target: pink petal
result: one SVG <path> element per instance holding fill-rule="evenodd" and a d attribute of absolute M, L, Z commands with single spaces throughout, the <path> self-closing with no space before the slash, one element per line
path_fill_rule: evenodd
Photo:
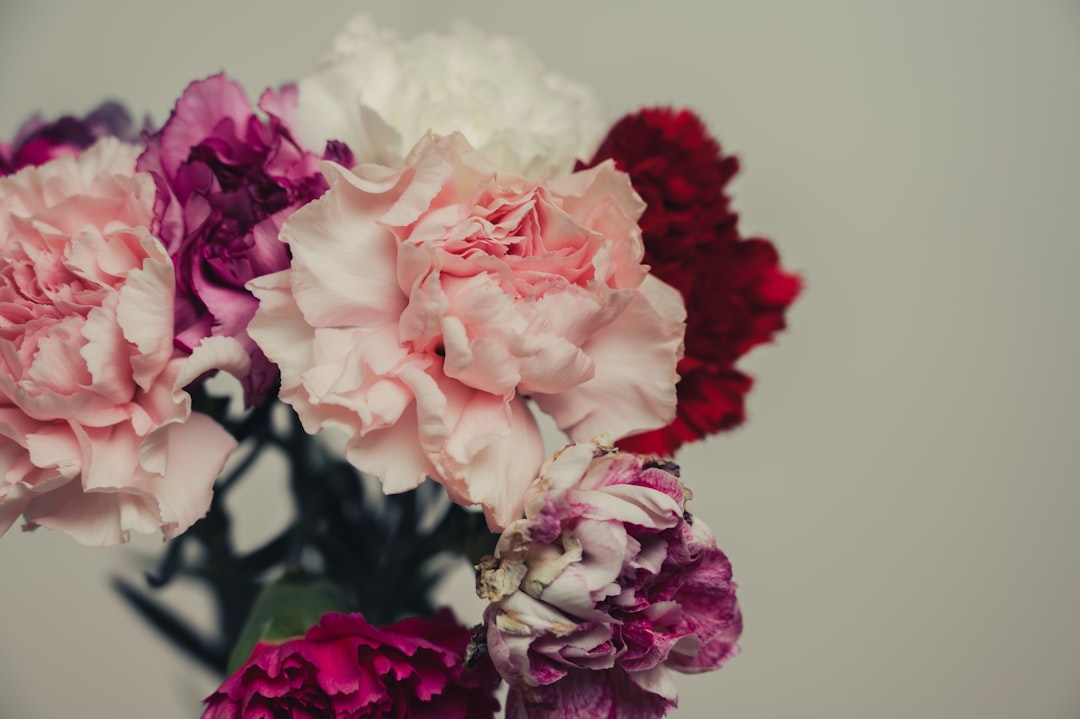
<path fill-rule="evenodd" d="M 305 394 L 301 387 L 301 374 L 313 363 L 312 344 L 315 330 L 304 319 L 290 291 L 290 271 L 286 270 L 251 280 L 246 286 L 260 302 L 260 307 L 248 325 L 247 332 L 270 360 L 279 367 L 281 374 L 280 398 L 285 402 L 306 404 Z"/>
<path fill-rule="evenodd" d="M 611 323 L 596 333 L 584 348 L 596 364 L 596 376 L 572 392 L 557 395 L 537 394 L 533 398 L 543 410 L 554 417 L 558 425 L 576 441 L 585 441 L 605 433 L 616 439 L 638 432 L 665 426 L 674 416 L 676 402 L 675 385 L 677 378 L 675 367 L 682 350 L 685 310 L 678 292 L 650 276 L 642 285 L 630 306 Z"/>
<path fill-rule="evenodd" d="M 150 386 L 172 354 L 173 330 L 171 322 L 163 322 L 162 318 L 172 318 L 174 286 L 175 281 L 173 265 L 161 244 L 143 228 L 138 228 L 146 258 L 141 268 L 130 272 L 119 296 L 117 319 L 126 339 L 139 350 L 132 358 L 133 379 L 143 390 Z"/>
<path fill-rule="evenodd" d="M 187 160 L 190 149 L 212 133 L 216 124 L 224 117 L 233 122 L 236 127 L 243 127 L 252 115 L 248 99 L 242 88 L 222 73 L 190 84 L 177 102 L 174 111 L 174 116 L 165 127 L 161 140 L 163 166 L 168 175 L 174 176 L 182 163 Z"/>
<path fill-rule="evenodd" d="M 288 242 L 293 254 L 293 267 L 290 281 L 295 302 L 308 323 L 320 327 L 346 326 L 373 327 L 397 321 L 408 300 L 397 283 L 397 243 L 394 236 L 376 222 L 390 203 L 386 196 L 375 196 L 339 179 L 346 171 L 332 163 L 326 163 L 326 175 L 340 190 L 327 194 L 297 211 L 283 225 L 280 238 Z"/>
<path fill-rule="evenodd" d="M 114 493 L 85 493 L 76 481 L 34 498 L 23 513 L 29 527 L 44 527 L 66 533 L 85 546 L 109 546 L 129 541 L 129 532 L 122 527 L 121 514 L 141 512 L 134 505 L 142 503 L 146 498 Z M 155 523 L 150 529 L 157 529 Z"/>
<path fill-rule="evenodd" d="M 419 430 L 416 409 L 412 407 L 405 411 L 395 424 L 384 428 L 376 429 L 354 438 L 347 447 L 346 457 L 350 463 L 362 471 L 378 477 L 382 480 L 383 491 L 389 494 L 407 491 L 416 487 L 428 476 L 436 476 L 435 468 L 420 447 L 417 441 Z"/>
<path fill-rule="evenodd" d="M 538 426 L 524 401 L 519 398 L 509 402 L 509 432 L 489 438 L 485 446 L 474 454 L 459 476 L 467 488 L 471 501 L 482 505 L 490 530 L 496 531 L 522 516 L 525 491 L 535 476 L 536 468 L 543 460 L 543 442 Z M 471 405 L 459 422 L 459 430 L 472 434 L 487 423 L 480 417 L 491 414 L 492 406 Z M 447 445 L 452 448 L 459 438 L 453 435 Z"/>
<path fill-rule="evenodd" d="M 162 530 L 166 538 L 171 538 L 183 532 L 206 513 L 211 503 L 213 484 L 236 445 L 235 439 L 216 422 L 208 416 L 196 413 L 191 415 L 186 422 L 168 425 L 158 431 L 146 451 L 163 453 L 167 469 L 160 477 L 151 477 L 149 484 L 156 499 L 163 523 Z"/>
<path fill-rule="evenodd" d="M 87 316 L 81 332 L 87 343 L 79 350 L 92 379 L 91 388 L 118 404 L 129 401 L 136 390 L 130 363 L 128 359 L 129 351 L 123 332 L 116 319 L 116 296 L 111 296 L 102 306 L 93 308 Z"/>

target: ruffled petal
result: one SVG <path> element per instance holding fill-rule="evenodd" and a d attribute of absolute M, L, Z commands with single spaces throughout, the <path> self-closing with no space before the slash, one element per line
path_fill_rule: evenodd
<path fill-rule="evenodd" d="M 584 441 L 605 433 L 617 438 L 665 425 L 674 417 L 676 402 L 675 386 L 677 358 L 681 355 L 685 310 L 676 290 L 649 276 L 628 308 L 612 322 L 599 330 L 584 347 L 596 366 L 596 376 L 573 391 L 557 395 L 537 393 L 533 397 L 542 410 L 553 416 L 558 424 L 573 440 Z"/>

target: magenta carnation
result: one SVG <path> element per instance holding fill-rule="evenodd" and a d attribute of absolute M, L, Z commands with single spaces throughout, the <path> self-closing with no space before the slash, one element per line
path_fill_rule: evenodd
<path fill-rule="evenodd" d="M 25 167 L 38 166 L 60 156 L 70 154 L 76 155 L 87 149 L 98 140 L 107 137 L 114 137 L 126 142 L 137 142 L 138 134 L 130 115 L 123 106 L 115 102 L 105 102 L 83 117 L 68 115 L 49 121 L 38 115 L 33 116 L 20 127 L 13 143 L 0 143 L 0 176 L 9 175 Z"/>
<path fill-rule="evenodd" d="M 493 695 L 499 679 L 488 661 L 481 657 L 474 667 L 466 668 L 463 660 L 473 632 L 458 624 L 449 610 L 442 610 L 431 618 L 409 618 L 385 627 L 375 628 L 359 614 L 327 614 L 303 637 L 275 644 L 259 643 L 246 663 L 205 700 L 207 707 L 202 719 L 268 719 L 272 717 L 304 717 L 364 719 L 380 717 L 423 717 L 433 719 L 481 719 L 494 716 L 500 705 Z"/>
<path fill-rule="evenodd" d="M 289 267 L 289 251 L 276 237 L 283 222 L 295 209 L 320 196 L 328 188 L 318 168 L 323 158 L 351 164 L 351 152 L 341 143 L 329 142 L 322 156 L 301 147 L 294 139 L 289 124 L 296 105 L 296 87 L 286 86 L 279 94 L 267 89 L 258 103 L 267 119 L 254 114 L 242 88 L 222 74 L 189 84 L 163 128 L 148 139 L 148 149 L 139 159 L 138 170 L 152 172 L 158 185 L 159 205 L 154 231 L 162 238 L 176 266 L 177 296 L 175 311 L 177 348 L 189 352 L 207 336 L 226 336 L 238 339 L 252 359 L 250 374 L 242 380 L 249 403 L 260 402 L 273 387 L 278 372 L 246 334 L 246 327 L 259 302 L 243 287 L 248 280 Z"/>
<path fill-rule="evenodd" d="M 511 684 L 507 716 L 549 719 L 557 717 L 661 717 L 677 704 L 668 669 L 699 673 L 717 668 L 736 653 L 742 622 L 729 562 L 704 524 L 685 511 L 685 494 L 675 465 L 589 443 L 567 447 L 550 459 L 526 494 L 525 517 L 510 525 L 501 535 L 494 557 L 483 562 L 477 593 L 493 602 L 485 613 L 489 654 L 500 674 Z"/>

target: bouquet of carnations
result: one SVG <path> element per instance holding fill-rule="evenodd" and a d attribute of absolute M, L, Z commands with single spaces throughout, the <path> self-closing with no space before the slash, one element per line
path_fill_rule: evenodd
<path fill-rule="evenodd" d="M 122 598 L 191 657 L 227 677 L 206 701 L 205 717 L 493 717 L 502 680 L 508 717 L 661 717 L 677 704 L 669 673 L 715 670 L 736 653 L 742 622 L 729 560 L 688 504 L 690 493 L 670 458 L 682 444 L 740 425 L 752 379 L 734 365 L 748 350 L 773 338 L 801 287 L 768 240 L 742 236 L 725 187 L 738 170 L 693 112 L 657 106 L 627 115 L 607 128 L 591 90 L 545 70 L 521 43 L 464 28 L 405 40 L 360 17 L 348 24 L 317 68 L 296 83 L 264 91 L 254 108 L 242 88 L 223 73 L 190 83 L 163 124 L 138 126 L 120 104 L 108 102 L 84 117 L 34 118 L 0 152 L 0 534 L 22 517 L 24 529 L 51 528 L 93 547 L 126 543 L 131 532 L 161 532 L 169 543 L 147 578 L 151 590 L 182 577 L 202 582 L 218 607 L 219 633 L 200 632 L 146 588 L 118 580 Z M 226 500 L 237 482 L 258 482 L 269 456 L 286 472 L 295 509 L 292 521 L 254 551 L 236 550 Z M 468 558 L 487 609 L 467 625 L 433 602 L 432 590 L 455 558 Z M 546 458 L 537 419 L 544 414 L 570 441 Z"/>

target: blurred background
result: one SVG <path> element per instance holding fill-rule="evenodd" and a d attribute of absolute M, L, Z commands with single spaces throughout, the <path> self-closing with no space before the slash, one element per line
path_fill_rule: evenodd
<path fill-rule="evenodd" d="M 527 41 L 551 69 L 595 87 L 612 120 L 647 103 L 694 107 L 744 167 L 732 189 L 745 231 L 770 236 L 808 285 L 777 345 L 758 349 L 742 365 L 758 377 L 743 429 L 684 449 L 679 456 L 697 515 L 706 520 L 733 561 L 746 623 L 741 655 L 715 675 L 679 678 L 682 718 L 1080 718 L 1080 380 L 1080 282 L 1080 4 L 1072 0 L 755 1 L 691 2 L 318 2 L 1 0 L 0 19 L 0 137 L 10 138 L 29 113 L 83 113 L 110 96 L 161 123 L 187 82 L 226 69 L 252 95 L 306 73 L 348 16 L 360 10 L 406 35 L 445 28 L 453 17 Z M 6 719 L 73 716 L 180 719 L 199 716 L 199 702 L 216 684 L 143 625 L 108 587 L 113 574 L 138 580 L 139 558 L 160 552 L 160 540 L 145 536 L 124 549 L 90 550 L 49 531 L 22 535 L 16 528 L 0 541 L 0 715 Z M 287 516 L 283 483 L 269 471 L 235 498 L 259 510 L 239 529 L 252 544 Z M 208 609 L 200 594 L 177 587 L 168 595 L 198 616 Z M 470 577 L 463 573 L 443 590 L 469 612 Z"/>

